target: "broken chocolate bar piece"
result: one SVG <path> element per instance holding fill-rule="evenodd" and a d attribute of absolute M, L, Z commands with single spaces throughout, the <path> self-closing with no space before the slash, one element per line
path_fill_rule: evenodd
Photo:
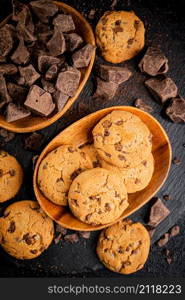
<path fill-rule="evenodd" d="M 24 41 L 21 37 L 19 43 L 19 44 L 17 48 L 14 52 L 11 57 L 11 60 L 15 63 L 19 65 L 21 64 L 25 64 L 28 63 L 28 62 L 30 58 L 30 54 L 27 48 L 24 43 Z"/>
<path fill-rule="evenodd" d="M 71 33 L 69 34 L 64 34 L 65 39 L 66 43 L 66 49 L 67 51 L 71 51 L 71 52 L 78 48 L 82 45 L 83 41 L 82 37 L 75 33 Z"/>
<path fill-rule="evenodd" d="M 72 56 L 73 64 L 76 68 L 80 68 L 87 67 L 89 64 L 92 57 L 93 53 L 95 49 L 95 46 L 91 45 L 92 44 L 88 44 L 82 48 L 74 53 Z"/>
<path fill-rule="evenodd" d="M 13 47 L 13 30 L 11 25 L 7 24 L 0 28 L 0 56 L 7 56 L 12 49 Z"/>
<path fill-rule="evenodd" d="M 51 81 L 49 80 L 53 80 L 57 77 L 58 73 L 58 66 L 59 65 L 55 64 L 53 65 L 49 68 L 45 74 L 45 79 Z"/>
<path fill-rule="evenodd" d="M 38 57 L 38 68 L 40 72 L 44 73 L 53 65 L 58 64 L 60 63 L 60 59 L 56 57 L 47 55 L 45 54 L 40 54 Z"/>
<path fill-rule="evenodd" d="M 14 83 L 8 82 L 7 85 L 8 92 L 10 96 L 13 100 L 14 102 L 23 104 L 23 102 L 25 102 L 27 94 L 28 94 L 28 89 L 19 85 L 18 85 Z"/>
<path fill-rule="evenodd" d="M 22 107 L 18 106 L 13 103 L 9 103 L 6 110 L 6 121 L 8 122 L 12 122 L 28 117 L 31 113 L 29 111 Z"/>
<path fill-rule="evenodd" d="M 75 30 L 75 25 L 74 23 L 71 15 L 64 14 L 60 14 L 56 16 L 53 21 L 53 25 L 57 27 L 60 32 L 67 32 Z"/>
<path fill-rule="evenodd" d="M 95 93 L 94 92 L 93 98 L 98 98 L 98 97 L 102 98 L 106 100 L 110 100 L 115 96 L 118 86 L 119 85 L 114 82 L 109 82 L 102 80 L 101 79 L 97 77 L 96 79 L 97 83 L 97 87 Z"/>
<path fill-rule="evenodd" d="M 17 73 L 18 71 L 17 67 L 13 64 L 0 64 L 0 75 L 13 75 Z"/>
<path fill-rule="evenodd" d="M 170 103 L 166 110 L 166 113 L 169 118 L 175 123 L 184 123 L 185 121 L 185 99 L 183 99 L 180 97 L 175 97 L 177 98 L 172 98 Z"/>
<path fill-rule="evenodd" d="M 165 233 L 163 237 L 161 238 L 160 239 L 157 243 L 158 246 L 161 247 L 162 247 L 168 243 L 169 239 L 170 238 L 169 233 Z"/>
<path fill-rule="evenodd" d="M 164 205 L 160 198 L 157 198 L 155 202 L 151 208 L 149 220 L 148 225 L 155 227 L 161 222 L 168 216 L 170 212 L 168 208 Z"/>
<path fill-rule="evenodd" d="M 106 81 L 114 82 L 118 84 L 120 84 L 126 81 L 131 77 L 132 73 L 128 68 L 124 67 L 118 67 L 106 65 L 101 64 L 99 67 L 99 75 L 101 78 L 102 79 Z"/>
<path fill-rule="evenodd" d="M 54 31 L 52 30 L 42 33 L 40 33 L 37 35 L 38 39 L 38 41 L 40 42 L 40 46 L 41 45 L 47 44 L 49 40 L 50 40 L 53 35 Z"/>
<path fill-rule="evenodd" d="M 58 56 L 62 54 L 66 51 L 66 45 L 64 36 L 62 32 L 55 26 L 54 31 L 54 33 L 50 40 L 48 41 L 47 46 L 47 47 L 49 51 L 52 56 Z"/>
<path fill-rule="evenodd" d="M 39 115 L 47 117 L 48 116 L 52 113 L 55 107 L 55 104 L 53 103 L 51 94 L 45 91 L 38 86 L 36 85 L 34 85 L 31 87 L 26 100 L 24 104 L 26 107 L 35 113 Z"/>
<path fill-rule="evenodd" d="M 36 80 L 37 81 L 40 77 L 40 75 L 31 64 L 25 67 L 19 67 L 19 71 L 22 78 L 24 78 L 24 84 L 28 86 L 30 86 L 34 84 Z"/>
<path fill-rule="evenodd" d="M 52 3 L 51 1 L 45 0 L 40 0 L 38 1 L 34 1 L 30 2 L 31 7 L 33 11 L 40 21 L 44 23 L 48 23 L 51 17 L 52 17 L 58 12 L 58 8 L 56 4 Z"/>
<path fill-rule="evenodd" d="M 162 77 L 162 76 L 159 78 L 152 78 L 146 81 L 145 80 L 145 84 L 151 93 L 155 98 L 156 100 L 161 102 L 162 103 L 163 103 L 170 98 L 176 97 L 177 95 L 178 90 L 176 85 L 172 79 L 168 77 L 169 78 Z"/>
<path fill-rule="evenodd" d="M 73 97 L 78 87 L 80 82 L 81 72 L 75 68 L 68 66 L 65 70 L 59 73 L 56 84 L 56 88 L 63 93 L 71 97 Z"/>
<path fill-rule="evenodd" d="M 0 76 L 0 107 L 1 109 L 4 105 L 5 104 L 11 102 L 12 100 L 8 92 L 5 78 L 1 75 Z"/>
<path fill-rule="evenodd" d="M 56 105 L 57 111 L 60 112 L 62 110 L 66 103 L 69 98 L 69 96 L 59 91 L 57 91 L 53 93 L 53 99 Z"/>
<path fill-rule="evenodd" d="M 55 91 L 55 89 L 54 84 L 42 78 L 41 80 L 42 86 L 45 91 L 49 93 L 54 93 Z"/>
<path fill-rule="evenodd" d="M 140 71 L 146 73 L 152 76 L 154 76 L 165 73 L 167 72 L 169 68 L 168 65 L 168 60 L 165 55 L 164 55 L 160 49 L 152 47 L 149 47 L 146 52 L 139 64 Z"/>
<path fill-rule="evenodd" d="M 135 100 L 135 107 L 136 107 L 146 112 L 151 113 L 153 110 L 153 108 L 143 100 L 139 98 Z"/>

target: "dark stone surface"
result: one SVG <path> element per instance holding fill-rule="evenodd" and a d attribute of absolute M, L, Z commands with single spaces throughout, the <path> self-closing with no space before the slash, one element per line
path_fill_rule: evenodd
<path fill-rule="evenodd" d="M 129 80 L 120 86 L 116 95 L 111 101 L 103 101 L 99 99 L 93 99 L 92 95 L 95 89 L 94 84 L 94 75 L 92 74 L 89 80 L 79 98 L 70 110 L 59 120 L 49 127 L 40 131 L 44 137 L 41 151 L 53 137 L 66 127 L 82 117 L 92 112 L 102 108 L 117 105 L 133 105 L 136 98 L 141 98 L 150 104 L 154 108 L 153 116 L 157 118 L 166 130 L 171 140 L 173 151 L 173 157 L 177 157 L 181 160 L 181 164 L 177 165 L 173 164 L 168 178 L 165 184 L 157 195 L 162 199 L 163 195 L 169 194 L 172 198 L 165 202 L 171 213 L 159 226 L 155 232 L 153 238 L 154 243 L 160 236 L 171 228 L 174 224 L 178 224 L 181 228 L 181 233 L 170 240 L 168 244 L 161 248 L 153 244 L 151 250 L 149 259 L 144 269 L 130 276 L 152 277 L 165 276 L 185 276 L 185 207 L 184 203 L 185 187 L 184 181 L 185 167 L 185 129 L 183 124 L 174 124 L 167 119 L 163 114 L 164 107 L 154 101 L 148 92 L 143 83 L 149 76 L 140 73 L 137 66 L 142 56 L 142 52 L 137 58 L 119 65 L 129 67 L 134 74 Z M 118 0 L 115 9 L 133 9 L 140 18 L 144 21 L 146 29 L 146 46 L 152 45 L 160 47 L 169 59 L 169 68 L 168 76 L 172 78 L 176 83 L 179 89 L 179 94 L 185 97 L 184 76 L 184 69 L 185 63 L 184 56 L 185 50 L 184 29 L 185 25 L 183 4 L 184 0 L 163 0 L 132 0 L 126 1 Z M 97 276 L 108 277 L 124 275 L 115 274 L 105 269 L 98 260 L 95 254 L 96 241 L 99 233 L 94 231 L 89 240 L 80 238 L 79 242 L 72 244 L 63 240 L 56 245 L 52 244 L 50 248 L 40 257 L 31 261 L 18 261 L 10 257 L 0 250 L 0 276 L 25 276 L 75 276 L 82 277 Z M 6 206 L 15 200 L 30 199 L 34 199 L 33 189 L 31 189 L 32 179 L 32 159 L 35 154 L 39 154 L 40 150 L 33 152 L 24 149 L 22 140 L 25 135 L 17 134 L 15 138 L 3 147 L 18 158 L 24 167 L 25 174 L 23 187 L 18 195 L 12 200 L 6 203 Z M 92 8 L 96 10 L 95 19 L 89 20 L 94 28 L 99 18 L 109 8 L 112 1 L 96 0 L 86 1 L 88 0 L 69 0 L 65 2 L 77 8 L 87 16 Z M 152 203 L 149 203 L 131 217 L 135 221 L 139 220 L 143 222 L 147 221 L 148 210 Z M 2 19 L 11 12 L 11 0 L 1 0 L 1 5 L 0 18 Z M 170 265 L 167 263 L 163 248 L 170 249 L 173 253 L 174 258 Z M 105 63 L 102 59 L 97 56 L 96 65 L 98 62 Z"/>

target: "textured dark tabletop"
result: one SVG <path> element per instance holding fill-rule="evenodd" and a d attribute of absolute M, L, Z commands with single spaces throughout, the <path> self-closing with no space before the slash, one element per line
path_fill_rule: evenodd
<path fill-rule="evenodd" d="M 148 77 L 139 72 L 137 65 L 143 53 L 138 57 L 123 64 L 128 66 L 133 72 L 132 78 L 120 87 L 115 97 L 110 101 L 93 100 L 92 96 L 94 89 L 94 73 L 90 78 L 79 98 L 70 110 L 59 120 L 49 127 L 40 131 L 44 137 L 41 147 L 35 152 L 25 150 L 23 146 L 26 135 L 17 134 L 13 140 L 1 147 L 16 156 L 23 166 L 25 174 L 23 187 L 15 199 L 7 202 L 6 206 L 16 200 L 35 199 L 32 188 L 32 157 L 40 152 L 47 144 L 54 137 L 62 130 L 77 120 L 86 115 L 102 108 L 117 105 L 133 105 L 134 100 L 139 97 L 147 101 L 154 109 L 153 116 L 157 118 L 164 127 L 168 134 L 172 145 L 173 157 L 178 157 L 181 161 L 180 165 L 172 164 L 169 176 L 165 184 L 159 192 L 157 196 L 161 197 L 166 194 L 171 194 L 171 199 L 165 202 L 171 213 L 158 227 L 153 238 L 150 255 L 144 269 L 131 276 L 139 277 L 178 276 L 185 276 L 185 163 L 185 124 L 173 124 L 163 114 L 163 107 L 155 102 L 150 96 L 143 83 Z M 169 59 L 170 69 L 168 73 L 175 81 L 179 89 L 179 94 L 185 97 L 185 38 L 184 34 L 185 22 L 183 0 L 154 0 L 118 0 L 115 9 L 120 10 L 133 10 L 144 22 L 146 30 L 146 46 L 151 45 L 160 47 Z M 95 254 L 95 250 L 98 232 L 92 232 L 89 240 L 81 239 L 77 244 L 72 244 L 62 241 L 56 245 L 52 244 L 50 248 L 37 259 L 31 261 L 18 261 L 10 257 L 0 250 L 0 277 L 37 276 L 71 276 L 86 277 L 95 276 L 106 277 L 121 276 L 106 270 L 98 260 Z M 64 2 L 75 7 L 88 18 L 90 11 L 95 9 L 95 17 L 89 20 L 94 29 L 98 20 L 105 11 L 110 10 L 111 0 L 69 0 Z M 154 243 L 175 224 L 179 224 L 180 228 L 180 234 L 169 241 L 164 247 L 160 248 Z M 151 203 L 149 203 L 130 217 L 135 221 L 147 222 L 148 213 Z M 0 11 L 0 21 L 11 12 L 11 0 L 1 0 Z M 172 263 L 168 265 L 165 254 L 167 248 L 172 255 Z M 95 65 L 103 60 L 97 55 Z"/>

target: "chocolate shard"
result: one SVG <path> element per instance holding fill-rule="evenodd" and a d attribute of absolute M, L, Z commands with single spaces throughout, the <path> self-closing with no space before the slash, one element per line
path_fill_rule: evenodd
<path fill-rule="evenodd" d="M 69 96 L 59 91 L 57 91 L 53 93 L 53 99 L 56 105 L 57 111 L 60 112 L 62 110 L 66 103 L 69 98 Z"/>
<path fill-rule="evenodd" d="M 157 198 L 155 202 L 151 208 L 149 219 L 148 225 L 155 227 L 161 222 L 168 216 L 170 212 L 168 208 L 164 205 L 160 198 Z"/>
<path fill-rule="evenodd" d="M 134 106 L 144 111 L 149 113 L 153 112 L 153 108 L 143 100 L 139 98 L 137 99 L 136 99 L 134 104 L 136 105 Z"/>
<path fill-rule="evenodd" d="M 173 226 L 170 230 L 170 237 L 173 237 L 179 234 L 180 232 L 180 227 L 177 225 Z"/>
<path fill-rule="evenodd" d="M 55 64 L 53 65 L 49 68 L 45 74 L 45 79 L 50 81 L 55 79 L 57 77 L 58 73 L 58 66 L 59 65 Z"/>
<path fill-rule="evenodd" d="M 132 73 L 127 67 L 118 67 L 101 64 L 99 66 L 99 75 L 103 80 L 111 82 L 116 82 L 114 83 L 120 84 L 126 81 L 131 77 Z"/>
<path fill-rule="evenodd" d="M 169 105 L 166 110 L 166 113 L 169 118 L 175 123 L 184 123 L 185 121 L 185 99 L 183 99 L 180 97 L 175 97 L 177 98 L 172 98 Z"/>
<path fill-rule="evenodd" d="M 7 103 L 11 102 L 12 100 L 8 92 L 5 78 L 1 75 L 0 76 L 0 108 L 1 108 Z"/>
<path fill-rule="evenodd" d="M 6 110 L 6 121 L 8 122 L 12 122 L 28 117 L 31 113 L 27 110 L 24 108 L 13 103 L 9 103 Z"/>
<path fill-rule="evenodd" d="M 54 31 L 54 33 L 50 40 L 48 41 L 47 46 L 47 47 L 49 51 L 52 56 L 58 56 L 62 54 L 66 51 L 66 45 L 64 36 L 62 32 L 55 26 Z"/>
<path fill-rule="evenodd" d="M 14 102 L 18 103 L 23 104 L 23 102 L 25 102 L 27 94 L 28 94 L 28 89 L 19 85 L 18 85 L 14 83 L 8 82 L 7 85 L 8 92 L 10 96 L 13 100 Z"/>
<path fill-rule="evenodd" d="M 78 48 L 82 45 L 83 41 L 82 37 L 75 33 L 71 33 L 69 34 L 64 34 L 65 39 L 66 43 L 66 50 L 71 52 Z"/>
<path fill-rule="evenodd" d="M 81 72 L 75 68 L 68 66 L 65 70 L 59 73 L 56 84 L 56 88 L 61 92 L 71 97 L 73 97 L 78 87 L 80 82 Z"/>
<path fill-rule="evenodd" d="M 44 138 L 42 134 L 34 132 L 35 133 L 32 133 L 27 137 L 24 139 L 24 149 L 27 150 L 34 151 L 38 151 L 40 148 L 42 144 Z"/>
<path fill-rule="evenodd" d="M 24 40 L 21 38 L 20 38 L 18 47 L 17 48 L 14 52 L 11 57 L 11 60 L 16 64 L 21 65 L 19 64 L 24 64 L 28 63 L 28 62 L 30 58 L 30 54 L 27 48 L 24 43 Z"/>
<path fill-rule="evenodd" d="M 52 113 L 55 107 L 55 105 L 52 100 L 52 95 L 47 92 L 46 92 L 38 86 L 36 85 L 34 85 L 31 87 L 26 100 L 24 104 L 26 107 L 35 113 L 39 115 L 47 117 L 48 116 Z"/>
<path fill-rule="evenodd" d="M 21 76 L 24 80 L 24 84 L 28 86 L 30 86 L 34 84 L 36 80 L 37 81 L 40 77 L 40 74 L 37 72 L 33 66 L 33 65 L 29 64 L 31 65 L 29 65 L 25 67 L 19 67 L 19 71 Z"/>
<path fill-rule="evenodd" d="M 169 239 L 170 238 L 169 233 L 165 233 L 163 237 L 157 242 L 157 245 L 160 247 L 162 247 L 168 243 Z"/>
<path fill-rule="evenodd" d="M 60 63 L 60 59 L 56 57 L 44 54 L 39 54 L 38 57 L 38 68 L 40 72 L 45 73 L 51 66 L 56 64 L 56 65 Z"/>
<path fill-rule="evenodd" d="M 84 47 L 77 51 L 72 55 L 73 65 L 77 68 L 83 68 L 88 66 L 92 57 L 93 54 L 95 50 L 95 46 L 91 45 L 92 44 L 88 44 L 84 46 Z"/>
<path fill-rule="evenodd" d="M 2 56 L 3 57 L 8 55 L 12 49 L 13 47 L 14 42 L 13 41 L 13 30 L 11 25 L 7 24 L 0 28 L 0 56 Z"/>
<path fill-rule="evenodd" d="M 48 23 L 51 17 L 53 17 L 58 11 L 58 6 L 50 1 L 48 0 L 41 0 L 37 1 L 34 1 L 30 2 L 31 7 L 33 11 L 40 21 L 44 23 Z"/>
<path fill-rule="evenodd" d="M 52 94 L 53 92 L 54 94 L 55 90 L 54 84 L 42 78 L 41 81 L 43 89 L 47 92 Z"/>
<path fill-rule="evenodd" d="M 152 78 L 146 81 L 145 82 L 146 87 L 147 87 L 156 100 L 162 103 L 163 103 L 170 98 L 176 97 L 177 95 L 178 90 L 176 85 L 172 79 L 168 77 L 169 78 L 162 77 L 161 75 L 161 78 Z"/>
<path fill-rule="evenodd" d="M 160 49 L 152 47 L 149 47 L 146 52 L 144 56 L 138 65 L 141 71 L 142 72 L 146 73 L 152 76 L 154 76 L 165 73 L 167 72 L 169 68 L 168 64 L 168 60 L 165 55 L 164 55 Z"/>
<path fill-rule="evenodd" d="M 69 32 L 75 30 L 75 25 L 74 23 L 71 15 L 63 14 L 59 14 L 54 18 L 53 23 L 53 25 L 57 27 L 58 28 L 60 32 Z"/>
<path fill-rule="evenodd" d="M 17 73 L 18 71 L 17 67 L 13 64 L 0 64 L 0 75 L 13 75 Z"/>
<path fill-rule="evenodd" d="M 93 96 L 93 98 L 102 98 L 106 100 L 110 100 L 115 96 L 118 86 L 119 85 L 114 82 L 109 82 L 102 80 L 98 77 L 96 78 L 97 86 L 96 90 Z"/>

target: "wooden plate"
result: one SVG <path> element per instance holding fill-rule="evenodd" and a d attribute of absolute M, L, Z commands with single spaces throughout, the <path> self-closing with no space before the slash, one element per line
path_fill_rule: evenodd
<path fill-rule="evenodd" d="M 155 161 L 155 167 L 153 176 L 148 186 L 143 190 L 129 195 L 129 206 L 120 217 L 119 220 L 127 217 L 145 204 L 154 196 L 164 183 L 167 177 L 170 167 L 172 156 L 171 146 L 167 135 L 162 127 L 156 119 L 149 114 L 136 108 L 128 106 L 119 106 L 115 107 L 112 107 L 100 110 L 85 117 L 76 122 L 64 130 L 51 141 L 43 151 L 38 159 L 35 169 L 33 181 L 35 194 L 38 201 L 46 214 L 59 224 L 66 228 L 74 230 L 91 231 L 102 229 L 110 225 L 109 224 L 98 226 L 92 226 L 84 223 L 76 219 L 71 213 L 67 207 L 55 205 L 46 198 L 40 191 L 37 184 L 37 175 L 39 166 L 43 158 L 51 151 L 63 144 L 73 144 L 74 146 L 78 146 L 82 145 L 88 141 L 91 134 L 92 128 L 96 125 L 98 121 L 113 110 L 117 110 L 128 111 L 138 116 L 148 127 L 153 135 L 153 147 L 152 151 Z M 114 223 L 118 221 L 117 219 Z"/>
<path fill-rule="evenodd" d="M 6 122 L 5 118 L 2 116 L 0 116 L 0 127 L 4 128 L 11 131 L 21 133 L 26 132 L 30 132 L 45 128 L 50 125 L 63 116 L 66 111 L 68 110 L 78 97 L 86 83 L 88 79 L 92 69 L 95 57 L 95 52 L 94 50 L 89 66 L 86 68 L 81 69 L 81 81 L 79 86 L 74 97 L 70 98 L 67 102 L 64 108 L 58 113 L 51 117 L 46 118 L 42 117 L 33 117 L 31 116 L 27 118 L 10 123 Z M 64 3 L 60 2 L 55 2 L 54 2 L 59 8 L 68 13 L 73 17 L 74 22 L 76 26 L 76 32 L 80 34 L 83 38 L 85 42 L 90 44 L 95 45 L 95 40 L 94 35 L 92 29 L 90 25 L 86 20 L 78 11 Z M 11 16 L 7 17 L 0 25 L 1 28 L 4 25 L 10 20 Z"/>

